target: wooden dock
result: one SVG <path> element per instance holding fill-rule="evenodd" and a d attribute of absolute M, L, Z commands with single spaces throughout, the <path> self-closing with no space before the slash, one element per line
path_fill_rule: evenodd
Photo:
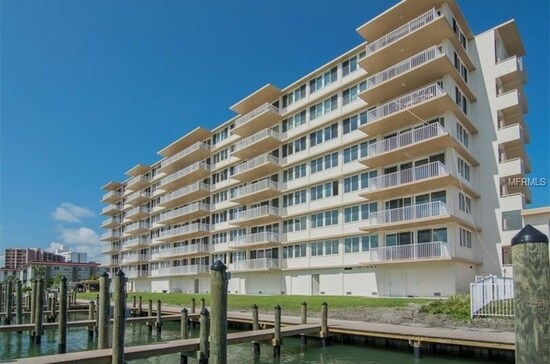
<path fill-rule="evenodd" d="M 199 338 L 178 340 L 155 344 L 126 347 L 124 351 L 125 360 L 153 357 L 163 355 L 185 352 L 191 352 L 199 350 Z M 20 359 L 14 360 L 15 363 L 28 364 L 67 364 L 71 363 L 88 364 L 110 364 L 112 357 L 112 349 L 97 350 L 81 352 Z M 249 342 L 271 340 L 274 336 L 274 329 L 264 329 L 260 330 L 232 333 L 227 334 L 227 345 Z M 298 325 L 286 326 L 281 328 L 281 334 L 283 337 L 294 336 L 302 334 L 309 334 L 314 335 L 319 333 L 321 327 L 317 324 L 306 324 L 304 325 Z"/>

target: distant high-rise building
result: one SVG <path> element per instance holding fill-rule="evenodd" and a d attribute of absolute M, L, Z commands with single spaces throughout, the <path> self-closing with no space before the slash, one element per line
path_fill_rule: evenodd
<path fill-rule="evenodd" d="M 4 250 L 5 261 L 4 264 L 4 268 L 11 269 L 18 269 L 22 267 L 30 262 L 34 261 L 57 262 L 64 262 L 65 258 L 63 256 L 53 253 L 45 251 L 39 248 L 8 248 Z"/>
<path fill-rule="evenodd" d="M 59 255 L 64 257 L 66 262 L 70 262 L 85 263 L 87 262 L 87 253 L 85 252 L 78 252 L 69 250 L 65 245 L 62 245 L 60 249 L 56 249 L 55 253 Z"/>

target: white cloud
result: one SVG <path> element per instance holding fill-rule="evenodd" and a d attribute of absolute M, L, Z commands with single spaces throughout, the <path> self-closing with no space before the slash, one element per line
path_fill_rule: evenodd
<path fill-rule="evenodd" d="M 88 256 L 88 261 L 102 262 L 106 257 L 100 252 L 103 248 L 107 247 L 109 243 L 100 241 L 100 236 L 93 230 L 87 227 L 82 227 L 78 228 L 61 228 L 60 242 L 50 242 L 50 248 L 58 248 L 62 245 L 68 246 L 69 250 L 80 252 L 86 252 Z"/>
<path fill-rule="evenodd" d="M 62 243 L 56 242 L 51 242 L 47 248 L 45 250 L 50 252 L 54 252 L 58 249 L 62 249 L 60 248 L 64 245 Z"/>
<path fill-rule="evenodd" d="M 70 203 L 63 203 L 55 209 L 52 215 L 54 220 L 58 221 L 62 221 L 74 223 L 80 223 L 82 218 L 94 217 L 94 213 L 90 209 L 83 207 Z"/>

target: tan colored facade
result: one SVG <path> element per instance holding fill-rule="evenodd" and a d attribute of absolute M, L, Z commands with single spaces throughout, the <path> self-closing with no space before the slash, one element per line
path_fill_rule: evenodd
<path fill-rule="evenodd" d="M 228 287 L 232 293 L 343 294 L 373 296 L 443 296 L 466 290 L 475 273 L 500 271 L 501 247 L 507 243 L 499 215 L 508 210 L 522 210 L 530 200 L 529 187 L 509 184 L 509 177 L 525 176 L 531 170 L 524 146 L 530 138 L 523 116 L 527 109 L 522 86 L 526 81 L 521 58 L 525 54 L 515 24 L 511 21 L 474 37 L 455 1 L 447 0 L 403 1 L 357 29 L 366 41 L 283 89 L 268 84 L 231 107 L 238 115 L 211 131 L 199 127 L 158 152 L 162 159 L 151 166 L 138 165 L 127 172 L 129 180 L 105 184 L 104 241 L 109 241 L 110 269 L 123 269 L 130 279 L 130 290 L 157 291 L 178 288 L 190 292 L 207 292 L 209 265 L 220 258 L 233 274 Z"/>

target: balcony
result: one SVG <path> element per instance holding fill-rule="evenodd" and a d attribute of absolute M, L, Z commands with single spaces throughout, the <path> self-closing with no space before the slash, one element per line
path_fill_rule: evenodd
<path fill-rule="evenodd" d="M 110 254 L 119 252 L 121 250 L 120 245 L 121 244 L 110 244 L 104 248 L 100 251 L 102 255 L 103 254 Z"/>
<path fill-rule="evenodd" d="M 518 123 L 506 127 L 502 127 L 498 129 L 497 136 L 498 144 L 502 144 L 506 148 L 515 148 L 520 146 L 529 142 L 529 137 L 527 133 L 524 133 L 522 126 Z"/>
<path fill-rule="evenodd" d="M 451 217 L 449 209 L 446 203 L 439 201 L 433 201 L 433 202 L 418 204 L 404 207 L 385 210 L 370 213 L 368 221 L 368 226 L 360 229 L 367 231 L 374 231 L 387 229 L 393 229 L 397 227 L 405 229 L 410 227 L 417 226 L 424 222 L 437 223 L 441 223 L 449 221 Z"/>
<path fill-rule="evenodd" d="M 178 188 L 192 183 L 197 182 L 206 178 L 210 176 L 210 165 L 203 162 L 197 162 L 173 174 L 171 174 L 161 179 L 160 188 L 167 191 L 172 191 Z"/>
<path fill-rule="evenodd" d="M 516 178 L 524 177 L 527 172 L 525 166 L 523 158 L 515 158 L 513 159 L 507 160 L 499 163 L 498 168 L 499 178 Z"/>
<path fill-rule="evenodd" d="M 143 206 L 138 206 L 127 211 L 125 215 L 125 220 L 130 220 L 128 221 L 137 220 L 143 218 L 149 215 L 150 211 L 151 210 L 147 207 Z"/>
<path fill-rule="evenodd" d="M 104 228 L 113 228 L 117 227 L 121 224 L 121 220 L 120 217 L 112 217 L 102 221 L 101 227 Z"/>
<path fill-rule="evenodd" d="M 139 237 L 135 237 L 127 239 L 122 242 L 122 250 L 129 250 L 134 249 L 138 247 L 147 246 L 151 241 L 148 237 L 140 236 Z"/>
<path fill-rule="evenodd" d="M 228 269 L 229 272 L 259 271 L 276 270 L 280 269 L 279 260 L 271 258 L 261 258 L 257 259 L 240 260 L 229 264 Z"/>
<path fill-rule="evenodd" d="M 410 126 L 411 123 L 416 123 L 418 119 L 427 120 L 434 116 L 450 111 L 457 117 L 471 134 L 476 134 L 477 130 L 466 115 L 462 111 L 451 97 L 436 83 L 434 83 L 381 105 L 367 112 L 367 119 L 365 123 L 360 126 L 361 131 L 371 136 L 389 133 L 389 132 Z"/>
<path fill-rule="evenodd" d="M 121 264 L 133 264 L 137 263 L 148 262 L 151 258 L 152 257 L 148 254 L 130 254 L 122 257 L 121 262 Z"/>
<path fill-rule="evenodd" d="M 125 273 L 126 278 L 132 279 L 141 278 L 145 278 L 149 277 L 149 271 L 145 270 L 127 270 Z"/>
<path fill-rule="evenodd" d="M 281 219 L 281 211 L 279 208 L 271 206 L 262 206 L 243 211 L 240 211 L 234 214 L 233 218 L 230 220 L 230 224 L 239 226 L 254 225 L 268 224 L 276 222 Z"/>
<path fill-rule="evenodd" d="M 160 223 L 165 224 L 172 224 L 178 222 L 189 220 L 194 220 L 206 216 L 210 215 L 210 205 L 199 202 L 169 211 L 161 213 L 159 220 Z"/>
<path fill-rule="evenodd" d="M 139 191 L 132 193 L 126 197 L 125 203 L 134 206 L 142 204 L 150 199 L 150 193 L 148 192 L 142 191 Z"/>
<path fill-rule="evenodd" d="M 102 209 L 102 215 L 115 215 L 121 213 L 122 209 L 121 205 L 110 204 Z"/>
<path fill-rule="evenodd" d="M 101 235 L 101 240 L 104 241 L 115 241 L 120 239 L 122 235 L 120 231 L 111 230 L 111 231 L 106 232 Z"/>
<path fill-rule="evenodd" d="M 126 189 L 131 191 L 135 191 L 140 190 L 148 186 L 150 182 L 150 177 L 142 175 L 141 176 L 137 176 L 132 178 L 127 182 Z"/>
<path fill-rule="evenodd" d="M 242 204 L 247 204 L 256 201 L 261 201 L 269 199 L 276 197 L 280 194 L 281 190 L 280 184 L 269 179 L 265 179 L 260 181 L 244 186 L 232 191 L 231 201 L 236 202 Z"/>
<path fill-rule="evenodd" d="M 150 271 L 150 277 L 180 276 L 188 275 L 209 274 L 209 265 L 204 265 L 189 265 L 170 267 L 163 267 L 158 269 L 154 269 Z"/>
<path fill-rule="evenodd" d="M 119 201 L 122 197 L 122 193 L 118 191 L 109 191 L 103 195 L 102 200 L 103 203 L 113 203 Z"/>
<path fill-rule="evenodd" d="M 425 13 L 374 41 L 368 44 L 366 48 L 366 56 L 359 63 L 365 70 L 372 74 L 379 72 L 387 68 L 396 60 L 407 58 L 430 46 L 440 43 L 444 39 L 449 39 L 468 69 L 473 71 L 474 65 L 465 50 L 460 43 L 447 19 L 435 9 L 430 9 Z"/>
<path fill-rule="evenodd" d="M 244 137 L 252 135 L 263 129 L 270 128 L 276 125 L 280 122 L 281 118 L 278 108 L 268 103 L 264 103 L 264 104 L 235 120 L 235 126 L 231 133 Z"/>
<path fill-rule="evenodd" d="M 198 223 L 194 223 L 188 225 L 182 226 L 175 228 L 165 230 L 160 232 L 159 237 L 155 240 L 164 241 L 172 241 L 182 239 L 187 239 L 201 236 L 209 234 L 210 230 L 210 226 L 208 224 Z"/>
<path fill-rule="evenodd" d="M 475 97 L 467 84 L 456 70 L 451 60 L 448 55 L 438 49 L 438 46 L 433 46 L 372 76 L 367 79 L 367 89 L 358 95 L 371 106 L 402 94 L 404 87 L 407 89 L 414 89 L 433 81 L 440 79 L 446 75 L 451 75 L 455 81 L 471 101 L 475 101 Z"/>
<path fill-rule="evenodd" d="M 238 142 L 234 145 L 234 149 L 231 153 L 232 156 L 242 159 L 249 159 L 253 157 L 267 153 L 279 147 L 281 141 L 279 133 L 276 132 L 271 129 L 264 129 L 257 133 Z"/>
<path fill-rule="evenodd" d="M 497 94 L 495 109 L 501 113 L 505 118 L 515 117 L 523 115 L 527 113 L 527 102 L 523 94 L 519 90 L 515 89 L 510 91 Z"/>
<path fill-rule="evenodd" d="M 522 57 L 512 56 L 501 61 L 496 64 L 495 73 L 495 77 L 500 79 L 503 85 L 507 85 L 512 88 L 518 88 L 522 86 L 527 82 L 527 78 L 526 74 L 524 70 Z"/>
<path fill-rule="evenodd" d="M 210 145 L 202 142 L 198 142 L 193 144 L 185 149 L 166 159 L 161 162 L 161 166 L 158 172 L 170 174 L 186 166 L 200 161 L 209 157 L 210 153 Z"/>
<path fill-rule="evenodd" d="M 370 258 L 369 263 L 397 263 L 435 260 L 450 259 L 451 255 L 448 243 L 439 241 L 432 242 L 395 246 L 388 246 L 375 248 L 371 248 L 370 253 Z"/>
<path fill-rule="evenodd" d="M 359 161 L 370 168 L 381 167 L 394 164 L 404 160 L 408 160 L 429 154 L 439 150 L 443 150 L 450 145 L 450 134 L 438 123 L 434 123 L 388 138 L 379 141 L 368 146 L 368 155 Z"/>
<path fill-rule="evenodd" d="M 141 234 L 148 231 L 150 227 L 149 223 L 141 221 L 129 225 L 125 227 L 124 231 L 124 235 L 126 236 L 128 235 L 132 235 Z"/>
<path fill-rule="evenodd" d="M 416 193 L 426 190 L 444 188 L 451 184 L 457 184 L 460 182 L 453 183 L 454 177 L 450 175 L 449 171 L 447 166 L 440 162 L 434 162 L 428 164 L 368 179 L 368 188 L 360 195 L 370 200 L 387 199 L 396 195 L 402 195 Z"/>
<path fill-rule="evenodd" d="M 198 182 L 179 189 L 173 192 L 171 192 L 160 197 L 160 206 L 168 208 L 188 203 L 194 201 L 202 199 L 210 195 L 210 185 L 200 182 Z"/>
<path fill-rule="evenodd" d="M 263 232 L 236 237 L 234 240 L 228 242 L 228 247 L 234 249 L 245 249 L 251 247 L 257 247 L 267 245 L 271 245 L 275 244 L 279 245 L 281 241 L 280 234 L 273 232 L 265 231 Z"/>
<path fill-rule="evenodd" d="M 154 259 L 163 259 L 174 258 L 180 256 L 198 255 L 202 254 L 202 255 L 210 253 L 210 246 L 207 244 L 192 244 L 190 245 L 186 245 L 173 248 L 169 249 L 160 250 L 159 252 L 154 254 Z"/>
<path fill-rule="evenodd" d="M 278 158 L 268 154 L 265 154 L 261 156 L 239 165 L 235 166 L 231 178 L 236 179 L 242 181 L 248 181 L 258 179 L 261 177 L 268 176 L 279 172 L 281 168 Z"/>

